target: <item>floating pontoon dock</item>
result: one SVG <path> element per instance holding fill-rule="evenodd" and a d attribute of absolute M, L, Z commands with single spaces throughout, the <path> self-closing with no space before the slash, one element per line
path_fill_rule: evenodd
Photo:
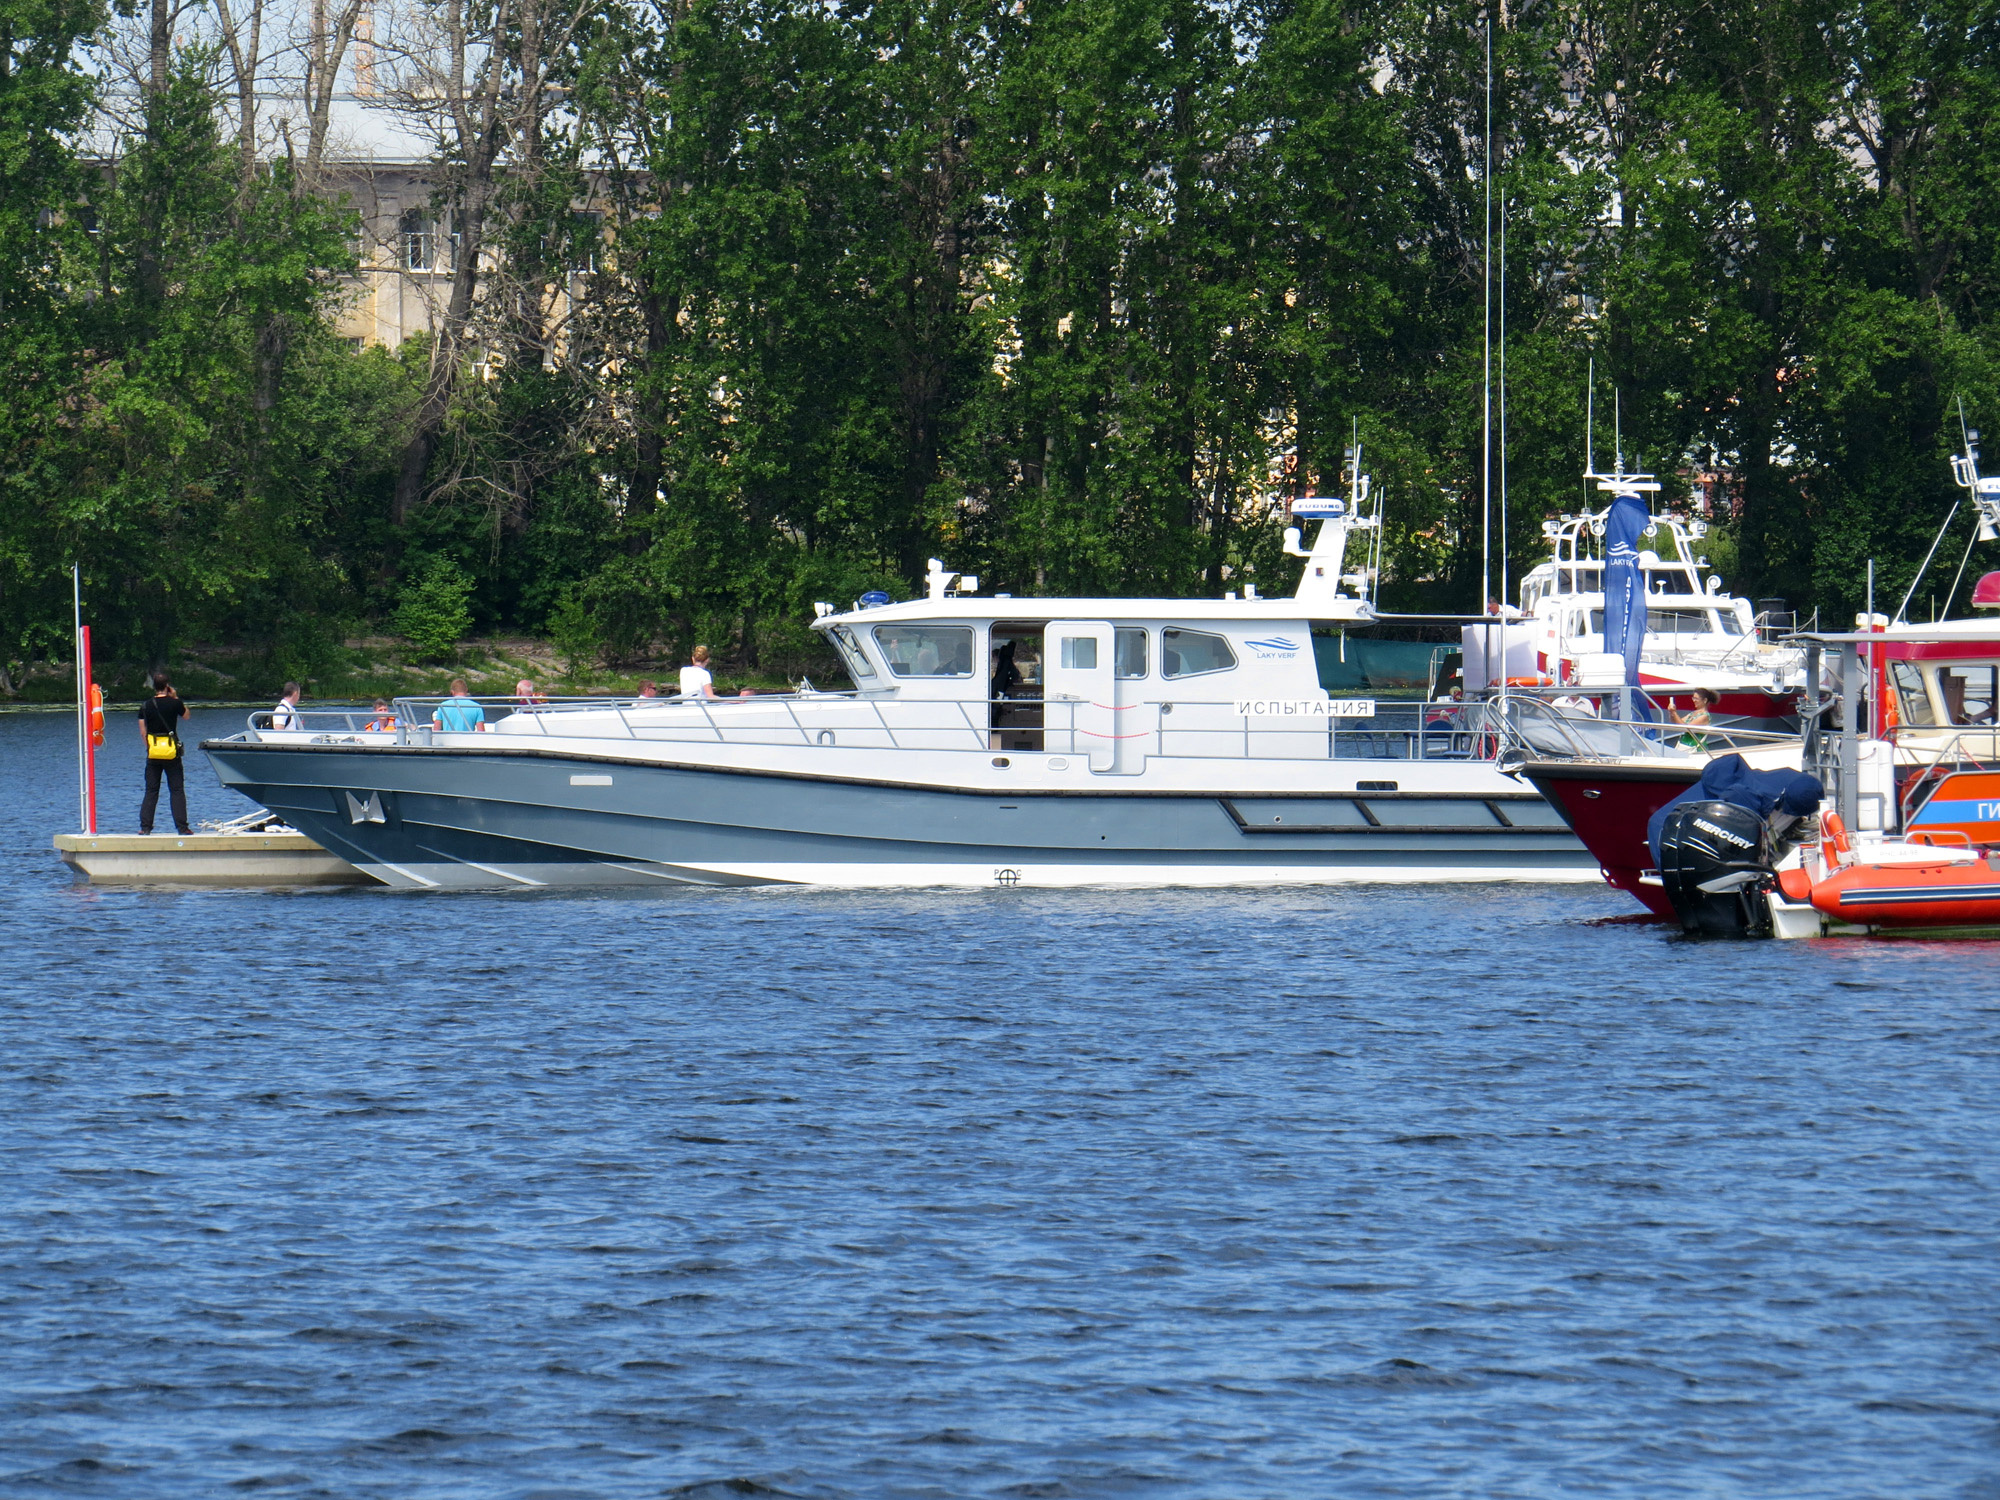
<path fill-rule="evenodd" d="M 60 834 L 53 838 L 58 857 L 95 885 L 289 886 L 298 885 L 379 885 L 378 881 L 296 831 L 207 833 L 184 836 Z"/>

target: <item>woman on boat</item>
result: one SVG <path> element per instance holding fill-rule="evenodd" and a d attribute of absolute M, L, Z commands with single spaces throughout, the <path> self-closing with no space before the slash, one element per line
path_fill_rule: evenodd
<path fill-rule="evenodd" d="M 1685 715 L 1673 710 L 1673 719 L 1687 729 L 1678 741 L 1682 747 L 1698 751 L 1705 750 L 1708 737 L 1700 731 L 1711 727 L 1710 711 L 1717 701 L 1717 694 L 1707 688 L 1695 688 L 1692 693 L 1693 705 Z"/>

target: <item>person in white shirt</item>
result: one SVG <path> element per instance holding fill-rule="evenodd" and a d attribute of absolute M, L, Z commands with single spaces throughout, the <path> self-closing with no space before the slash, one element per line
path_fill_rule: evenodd
<path fill-rule="evenodd" d="M 704 645 L 696 645 L 692 653 L 692 665 L 680 669 L 679 690 L 681 696 L 699 696 L 712 699 L 715 695 L 712 675 L 708 667 L 710 656 L 709 649 Z"/>
<path fill-rule="evenodd" d="M 271 726 L 272 730 L 292 730 L 304 728 L 299 706 L 302 693 L 299 683 L 287 681 L 280 700 L 271 713 Z"/>

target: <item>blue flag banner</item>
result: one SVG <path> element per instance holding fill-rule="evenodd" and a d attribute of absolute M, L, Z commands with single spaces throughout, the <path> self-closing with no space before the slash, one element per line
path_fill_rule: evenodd
<path fill-rule="evenodd" d="M 1638 686 L 1639 664 L 1647 620 L 1645 578 L 1639 566 L 1638 542 L 1652 521 L 1645 501 L 1635 494 L 1619 494 L 1613 501 L 1607 516 L 1605 536 L 1605 652 L 1624 657 L 1626 685 Z"/>

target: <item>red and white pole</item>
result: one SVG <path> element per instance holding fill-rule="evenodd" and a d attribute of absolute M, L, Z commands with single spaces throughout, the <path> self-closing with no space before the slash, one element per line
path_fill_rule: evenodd
<path fill-rule="evenodd" d="M 89 687 L 84 656 L 84 639 L 80 607 L 80 565 L 72 564 L 73 588 L 74 634 L 77 695 L 77 759 L 79 778 L 79 820 L 82 831 L 91 832 L 88 748 L 89 734 Z"/>
<path fill-rule="evenodd" d="M 97 832 L 97 792 L 95 778 L 95 748 L 101 737 L 101 706 L 95 686 L 92 665 L 91 627 L 82 626 L 80 630 L 80 648 L 82 671 L 84 710 L 85 808 L 86 832 L 94 836 Z"/>

